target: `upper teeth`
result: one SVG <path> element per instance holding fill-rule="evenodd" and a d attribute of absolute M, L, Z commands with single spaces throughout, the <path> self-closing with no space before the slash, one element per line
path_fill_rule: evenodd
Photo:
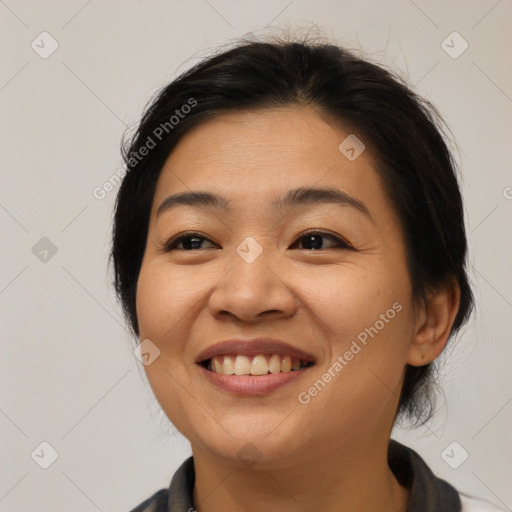
<path fill-rule="evenodd" d="M 303 366 L 307 365 L 309 361 L 302 361 L 299 359 L 275 354 L 268 356 L 261 354 L 251 358 L 244 355 L 239 355 L 233 356 L 229 355 L 213 357 L 208 363 L 208 369 L 216 373 L 228 375 L 264 375 L 270 372 L 273 374 L 281 372 L 286 372 L 298 370 Z"/>

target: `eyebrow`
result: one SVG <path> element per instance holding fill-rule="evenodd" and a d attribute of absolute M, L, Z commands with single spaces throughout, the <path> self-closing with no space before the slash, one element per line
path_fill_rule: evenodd
<path fill-rule="evenodd" d="M 371 219 L 372 218 L 368 209 L 364 203 L 344 192 L 333 188 L 311 188 L 301 187 L 287 192 L 271 205 L 272 209 L 277 212 L 298 207 L 305 207 L 316 204 L 338 204 L 354 208 L 362 213 Z M 173 194 L 164 199 L 158 208 L 156 215 L 157 219 L 163 213 L 179 205 L 186 205 L 198 208 L 205 207 L 211 207 L 217 210 L 222 210 L 227 212 L 231 212 L 230 201 L 226 198 L 222 196 L 208 192 L 198 191 L 193 191 Z"/>

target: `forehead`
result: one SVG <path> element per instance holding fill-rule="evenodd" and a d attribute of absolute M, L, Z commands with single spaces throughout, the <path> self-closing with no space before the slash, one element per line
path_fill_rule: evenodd
<path fill-rule="evenodd" d="M 153 214 L 164 199 L 171 193 L 201 190 L 207 190 L 228 198 L 234 206 L 251 208 L 272 203 L 287 190 L 303 187 L 329 187 L 338 189 L 352 196 L 362 198 L 369 206 L 387 202 L 369 150 L 358 144 L 354 134 L 329 121 L 311 107 L 292 107 L 241 112 L 225 113 L 202 123 L 183 136 L 168 158 L 161 172 L 155 195 Z M 345 152 L 353 147 L 354 151 Z"/>

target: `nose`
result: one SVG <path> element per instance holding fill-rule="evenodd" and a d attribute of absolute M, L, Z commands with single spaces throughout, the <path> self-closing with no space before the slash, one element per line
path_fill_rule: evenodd
<path fill-rule="evenodd" d="M 251 262 L 246 261 L 235 252 L 232 258 L 232 267 L 216 285 L 209 298 L 208 306 L 212 315 L 218 318 L 230 317 L 245 322 L 256 322 L 268 317 L 274 319 L 292 317 L 298 306 L 298 300 L 280 275 L 277 268 L 271 268 L 271 258 L 266 256 L 264 251 L 257 259 Z"/>

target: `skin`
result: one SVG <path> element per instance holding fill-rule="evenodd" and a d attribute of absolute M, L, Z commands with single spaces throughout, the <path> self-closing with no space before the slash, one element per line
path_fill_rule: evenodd
<path fill-rule="evenodd" d="M 437 358 L 445 346 L 459 303 L 458 287 L 446 283 L 421 308 L 413 301 L 400 222 L 381 184 L 368 147 L 355 161 L 349 161 L 337 148 L 350 132 L 331 122 L 310 107 L 289 106 L 277 109 L 222 114 L 199 125 L 182 138 L 167 160 L 157 184 L 137 293 L 137 311 L 141 340 L 150 339 L 162 352 L 145 370 L 154 393 L 169 419 L 191 443 L 196 471 L 194 502 L 198 512 L 282 510 L 335 511 L 405 511 L 409 492 L 400 486 L 387 464 L 387 447 L 395 416 L 406 363 L 419 366 Z M 313 354 L 317 363 L 300 378 L 262 397 L 235 396 L 210 384 L 194 361 L 199 352 L 219 341 L 239 337 L 274 337 Z M 323 203 L 273 212 L 269 205 L 288 190 L 299 187 L 330 187 L 345 192 L 367 206 L 369 217 L 350 205 Z M 298 402 L 298 394 L 308 390 L 365 329 L 371 326 L 397 302 L 403 307 L 325 387 L 305 405 Z M 192 191 L 211 191 L 230 199 L 232 212 L 181 204 L 156 217 L 158 206 L 169 194 Z M 203 233 L 192 251 L 179 244 L 173 251 L 163 250 L 171 237 L 192 230 Z M 235 250 L 249 235 L 262 247 L 262 254 L 249 264 Z M 353 249 L 338 245 L 336 240 L 324 236 L 318 249 L 305 231 L 324 231 L 349 242 Z M 252 465 L 243 462 L 237 454 L 244 447 L 260 459 Z"/>

